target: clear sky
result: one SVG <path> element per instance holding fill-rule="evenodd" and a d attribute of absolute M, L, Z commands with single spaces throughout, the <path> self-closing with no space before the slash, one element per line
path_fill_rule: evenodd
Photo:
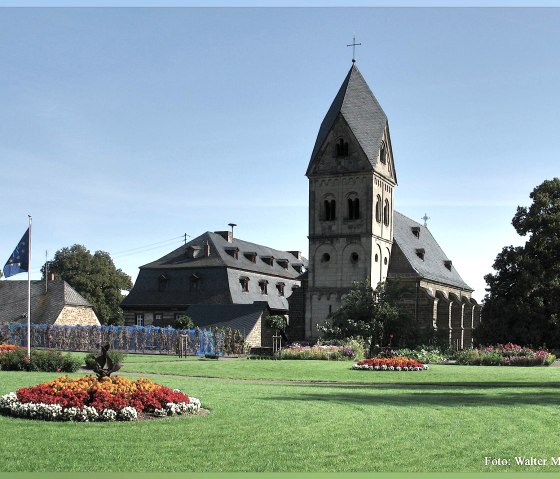
<path fill-rule="evenodd" d="M 492 271 L 493 260 L 503 246 L 522 243 L 510 223 L 518 205 L 530 205 L 529 192 L 543 181 L 559 175 L 558 156 L 560 149 L 560 8 L 4 8 L 0 10 L 0 174 L 2 197 L 0 209 L 0 260 L 3 266 L 27 227 L 27 214 L 33 215 L 32 278 L 38 278 L 46 254 L 76 243 L 109 252 L 118 266 L 135 279 L 140 265 L 153 261 L 180 245 L 184 234 L 193 237 L 237 223 L 236 236 L 247 241 L 307 253 L 308 186 L 305 172 L 320 124 L 351 65 L 353 34 L 362 45 L 357 48 L 357 65 L 388 116 L 397 175 L 395 209 L 418 221 L 427 212 L 429 229 L 480 301 L 484 294 L 484 275 Z"/>

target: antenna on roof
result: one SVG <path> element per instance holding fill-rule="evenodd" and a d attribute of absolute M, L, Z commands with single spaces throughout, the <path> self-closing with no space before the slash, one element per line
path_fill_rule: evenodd
<path fill-rule="evenodd" d="M 234 226 L 235 227 L 238 225 L 234 223 L 230 223 L 227 225 L 231 227 L 231 235 L 233 239 Z"/>
<path fill-rule="evenodd" d="M 355 63 L 355 46 L 361 46 L 361 43 L 356 43 L 355 38 L 355 33 L 353 37 L 353 42 L 352 44 L 348 44 L 347 47 L 353 46 L 353 52 L 352 63 Z"/>

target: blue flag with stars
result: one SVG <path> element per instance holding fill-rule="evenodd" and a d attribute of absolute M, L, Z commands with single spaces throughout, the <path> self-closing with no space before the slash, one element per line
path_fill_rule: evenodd
<path fill-rule="evenodd" d="M 28 228 L 5 265 L 3 271 L 5 277 L 9 277 L 17 274 L 21 272 L 27 272 L 29 268 L 28 262 L 29 260 L 29 228 Z"/>

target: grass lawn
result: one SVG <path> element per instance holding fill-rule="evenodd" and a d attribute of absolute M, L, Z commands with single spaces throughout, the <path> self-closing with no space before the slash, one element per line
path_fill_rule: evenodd
<path fill-rule="evenodd" d="M 172 418 L 131 423 L 72 423 L 35 421 L 0 416 L 0 471 L 97 471 L 295 472 L 394 471 L 405 472 L 556 472 L 559 467 L 550 465 L 550 458 L 560 456 L 560 449 L 555 441 L 560 415 L 559 404 L 560 368 L 529 368 L 437 366 L 422 372 L 380 372 L 350 371 L 351 362 L 221 360 L 217 361 L 128 355 L 122 372 L 163 374 L 156 381 L 200 398 L 211 414 L 189 418 Z M 0 372 L 0 394 L 58 377 L 51 373 Z M 548 465 L 527 467 L 515 465 L 515 456 L 546 458 Z M 485 456 L 511 460 L 510 467 L 485 466 Z"/>

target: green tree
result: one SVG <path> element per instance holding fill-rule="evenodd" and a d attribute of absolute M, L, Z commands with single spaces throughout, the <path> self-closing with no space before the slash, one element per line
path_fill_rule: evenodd
<path fill-rule="evenodd" d="M 475 341 L 484 344 L 512 341 L 516 343 L 537 345 L 560 346 L 560 179 L 547 180 L 533 190 L 530 197 L 533 201 L 530 207 L 518 207 L 512 223 L 519 235 L 529 237 L 523 246 L 507 246 L 498 254 L 493 265 L 495 272 L 485 276 L 487 287 L 483 310 L 483 320 L 475 332 Z"/>
<path fill-rule="evenodd" d="M 193 329 L 195 328 L 194 322 L 193 322 L 192 318 L 186 315 L 184 315 L 177 318 L 174 323 L 174 328 L 178 330 L 182 330 Z"/>
<path fill-rule="evenodd" d="M 368 348 L 368 357 L 372 357 L 375 353 L 378 346 L 388 345 L 397 334 L 392 327 L 397 324 L 403 315 L 396 304 L 396 290 L 391 285 L 381 283 L 374 289 L 367 280 L 360 282 L 354 282 L 353 287 L 347 295 L 343 297 L 341 308 L 334 313 L 319 329 L 323 334 L 325 339 L 338 339 L 359 338 L 363 340 Z"/>
<path fill-rule="evenodd" d="M 120 304 L 123 298 L 121 291 L 132 288 L 131 278 L 121 270 L 116 268 L 109 254 L 102 251 L 97 251 L 92 255 L 85 246 L 76 244 L 71 247 L 62 248 L 55 253 L 54 258 L 49 264 L 49 272 L 54 273 L 57 278 L 64 280 L 93 305 L 96 314 L 102 324 L 124 324 L 124 319 Z M 45 270 L 43 266 L 42 273 L 45 278 Z"/>

